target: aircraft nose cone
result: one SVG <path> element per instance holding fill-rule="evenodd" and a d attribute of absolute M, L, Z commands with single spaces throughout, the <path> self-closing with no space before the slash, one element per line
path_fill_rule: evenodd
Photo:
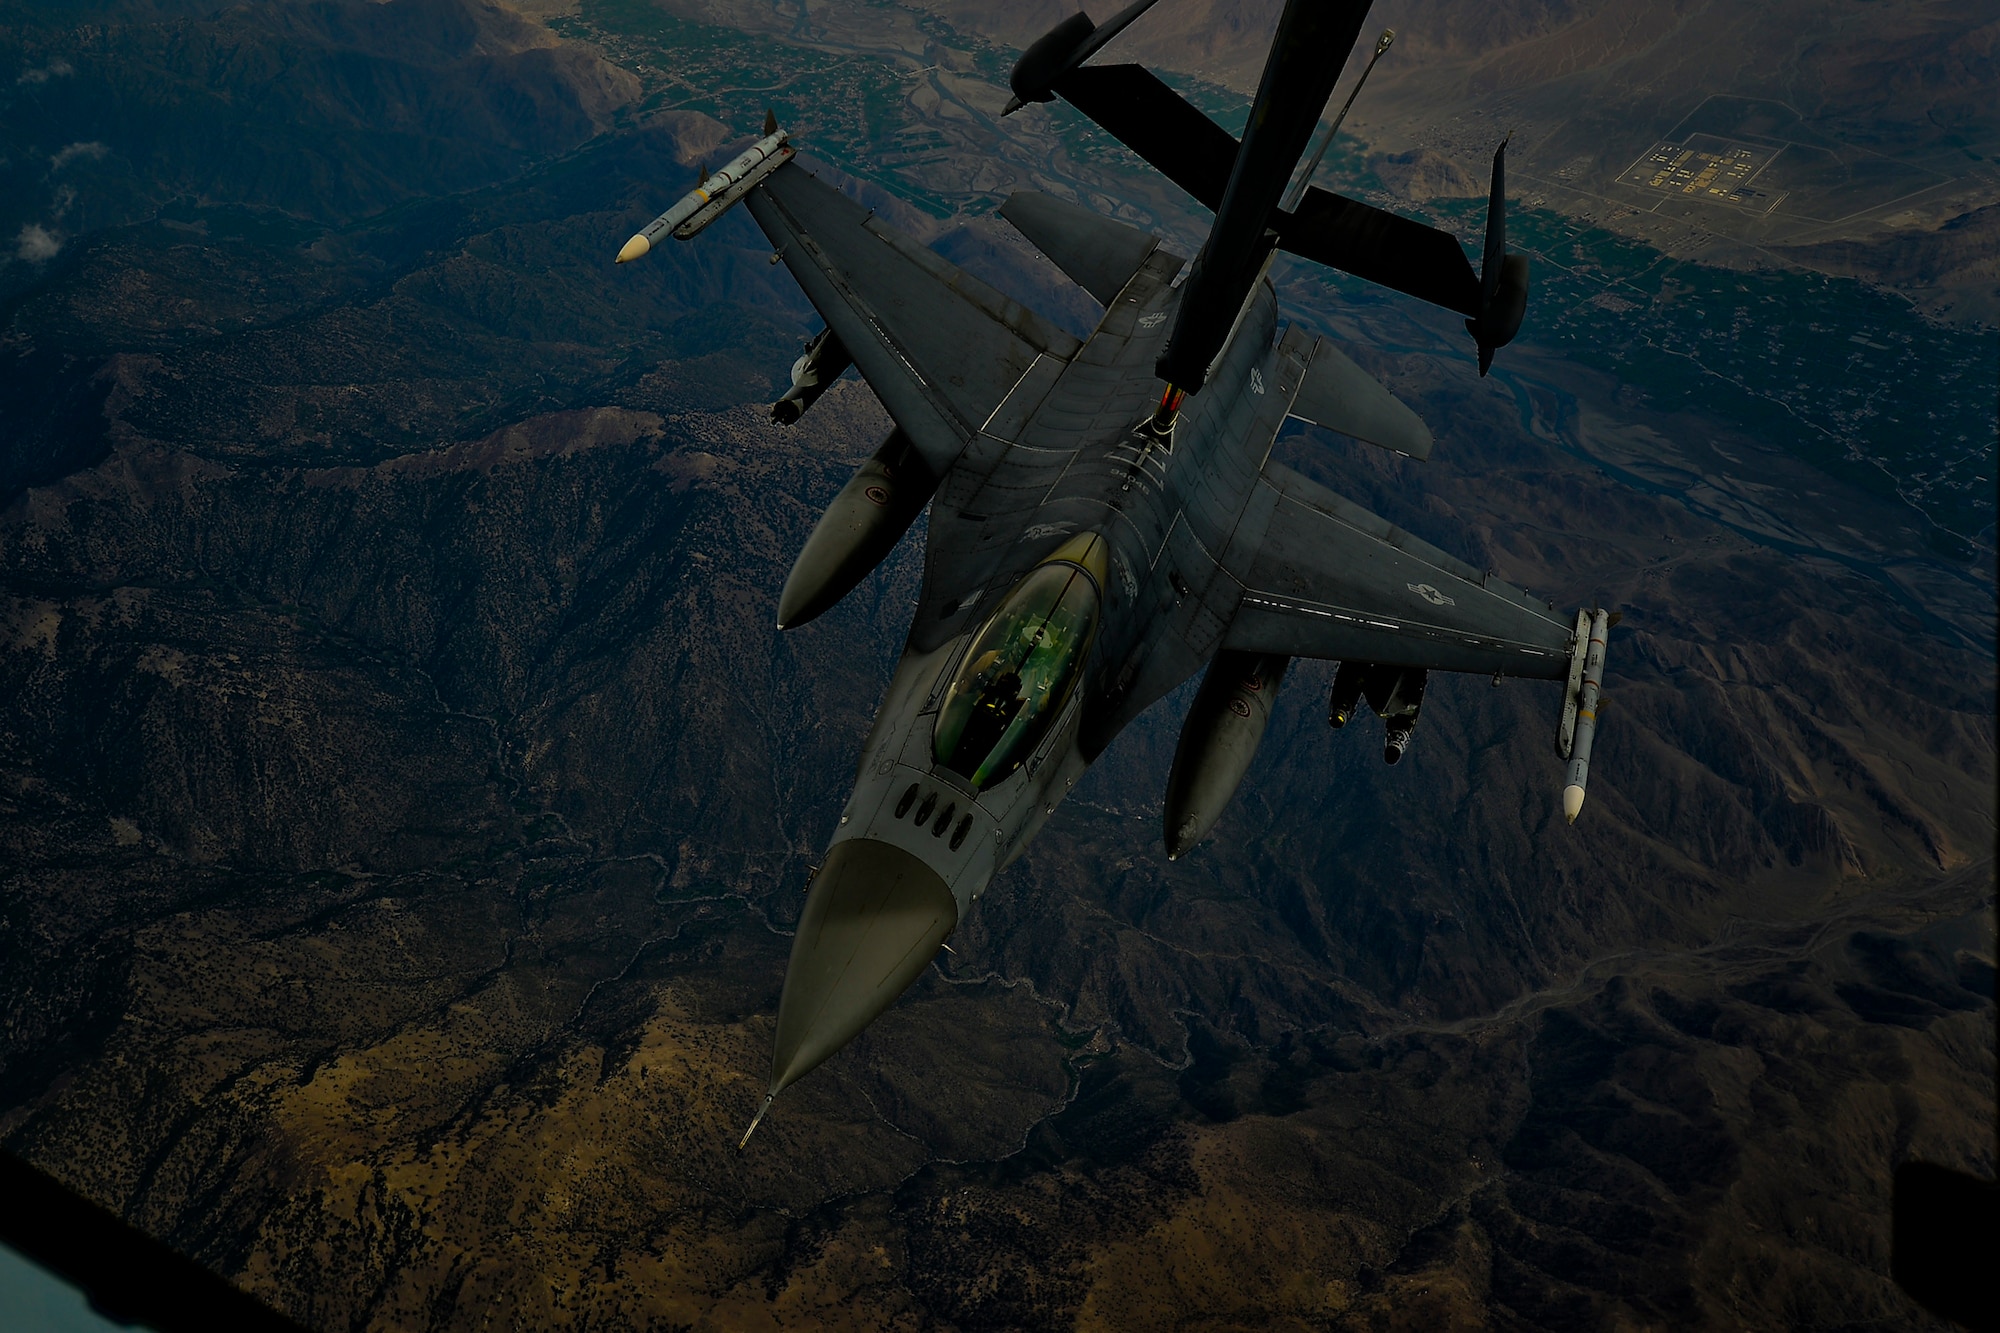
<path fill-rule="evenodd" d="M 850 1041 L 913 983 L 957 924 L 958 908 L 946 881 L 916 856 L 891 844 L 870 839 L 852 839 L 834 844 L 813 883 L 796 932 L 780 1005 L 769 1092 L 773 1097 Z"/>

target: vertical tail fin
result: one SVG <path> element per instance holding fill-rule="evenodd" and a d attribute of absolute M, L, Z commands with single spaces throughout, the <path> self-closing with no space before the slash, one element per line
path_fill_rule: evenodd
<path fill-rule="evenodd" d="M 1509 140 L 1504 139 L 1496 149 L 1493 160 L 1482 266 L 1482 307 L 1489 307 L 1497 293 L 1501 264 L 1505 254 L 1506 234 L 1504 169 L 1504 155 Z"/>
<path fill-rule="evenodd" d="M 1508 140 L 1503 140 L 1494 154 L 1481 276 L 1480 314 L 1465 325 L 1478 344 L 1479 368 L 1482 377 L 1490 370 L 1494 351 L 1512 341 L 1524 317 L 1528 290 L 1528 262 L 1526 256 L 1506 253 L 1504 158 Z"/>

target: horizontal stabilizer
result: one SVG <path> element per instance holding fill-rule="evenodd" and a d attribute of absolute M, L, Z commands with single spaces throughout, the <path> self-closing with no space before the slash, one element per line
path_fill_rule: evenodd
<path fill-rule="evenodd" d="M 1307 191 L 1296 212 L 1277 220 L 1281 248 L 1295 254 L 1471 317 L 1479 316 L 1482 288 L 1458 240 L 1450 234 L 1315 187 Z"/>
<path fill-rule="evenodd" d="M 1420 418 L 1381 384 L 1324 338 L 1318 342 L 1289 415 L 1419 460 L 1429 458 L 1434 438 Z"/>
<path fill-rule="evenodd" d="M 1211 210 L 1219 209 L 1239 147 L 1235 138 L 1140 65 L 1123 64 L 1075 68 L 1052 82 L 1053 90 Z"/>
<path fill-rule="evenodd" d="M 998 211 L 1059 269 L 1103 305 L 1109 307 L 1133 275 L 1159 245 L 1158 237 L 1044 193 L 1023 190 L 1012 194 Z"/>

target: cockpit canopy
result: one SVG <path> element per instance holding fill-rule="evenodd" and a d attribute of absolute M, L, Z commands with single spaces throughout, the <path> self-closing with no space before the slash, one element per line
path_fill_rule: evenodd
<path fill-rule="evenodd" d="M 1069 543 L 1017 582 L 977 633 L 942 704 L 934 730 L 934 759 L 981 790 L 1012 775 L 1040 744 L 1081 677 L 1100 614 L 1104 539 L 1088 534 Z"/>

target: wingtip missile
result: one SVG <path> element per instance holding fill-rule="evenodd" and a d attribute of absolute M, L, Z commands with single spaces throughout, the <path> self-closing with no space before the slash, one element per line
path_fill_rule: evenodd
<path fill-rule="evenodd" d="M 1603 608 L 1580 612 L 1570 671 L 1573 693 L 1567 698 L 1557 746 L 1568 762 L 1562 805 L 1567 823 L 1573 824 L 1583 806 L 1601 696 L 1602 678 L 1610 616 Z"/>
<path fill-rule="evenodd" d="M 797 154 L 784 131 L 777 128 L 774 113 L 767 109 L 764 136 L 730 163 L 711 174 L 703 164 L 696 187 L 630 239 L 619 252 L 616 262 L 623 264 L 644 257 L 662 237 L 670 234 L 680 240 L 689 240 L 729 210 L 774 171 Z"/>

